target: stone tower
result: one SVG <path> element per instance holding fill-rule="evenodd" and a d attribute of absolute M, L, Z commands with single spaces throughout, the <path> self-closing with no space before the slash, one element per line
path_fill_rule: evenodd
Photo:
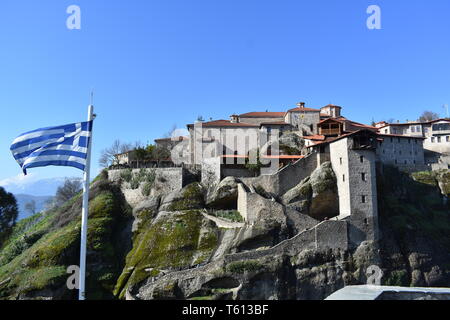
<path fill-rule="evenodd" d="M 336 172 L 339 198 L 339 219 L 343 219 L 349 222 L 348 230 L 349 242 L 350 246 L 355 247 L 365 240 L 378 240 L 378 218 L 377 199 L 376 176 L 376 138 L 374 134 L 366 131 L 362 131 L 339 138 L 330 144 L 330 156 L 333 169 Z"/>

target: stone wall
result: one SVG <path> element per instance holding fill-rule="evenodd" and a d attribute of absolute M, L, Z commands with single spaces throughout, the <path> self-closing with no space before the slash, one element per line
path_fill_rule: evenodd
<path fill-rule="evenodd" d="M 297 161 L 293 164 L 287 165 L 277 172 L 271 175 L 261 175 L 257 177 L 249 178 L 241 178 L 241 181 L 247 185 L 257 188 L 258 186 L 262 188 L 267 192 L 276 196 L 280 196 L 295 186 L 305 178 L 309 176 L 317 167 L 317 155 L 313 153 Z"/>
<path fill-rule="evenodd" d="M 237 210 L 241 215 L 243 217 L 244 221 L 247 221 L 248 220 L 247 207 L 248 200 L 247 196 L 247 192 L 245 189 L 245 188 L 242 183 L 239 183 L 238 186 L 238 193 Z"/>
<path fill-rule="evenodd" d="M 147 169 L 126 169 L 108 170 L 108 179 L 113 182 L 117 182 L 122 181 L 121 186 L 122 191 L 128 203 L 133 207 L 147 198 L 143 191 L 146 181 L 140 181 L 138 188 L 133 188 L 130 182 L 125 181 L 122 177 L 126 172 L 131 170 L 133 178 L 143 172 L 149 173 L 153 172 L 155 176 L 154 182 L 151 191 L 150 195 L 153 196 L 163 195 L 175 191 L 182 189 L 184 187 L 187 174 L 186 170 L 183 168 L 151 168 Z"/>
<path fill-rule="evenodd" d="M 230 254 L 225 257 L 225 262 L 228 263 L 236 261 L 258 259 L 269 255 L 272 256 L 286 254 L 292 256 L 299 253 L 304 250 L 313 249 L 337 249 L 348 250 L 347 221 L 325 221 L 320 223 L 311 229 L 302 232 L 290 239 L 284 240 L 275 246 L 268 249 L 243 252 L 241 253 Z"/>
<path fill-rule="evenodd" d="M 414 138 L 406 137 L 389 137 L 383 136 L 384 141 L 380 143 L 377 149 L 377 155 L 381 162 L 392 165 L 396 166 L 419 165 L 425 165 L 424 149 L 423 140 Z"/>
<path fill-rule="evenodd" d="M 222 166 L 221 171 L 221 177 L 226 177 L 230 176 L 235 177 L 254 177 L 254 174 L 250 171 L 248 169 L 242 168 L 229 168 Z"/>

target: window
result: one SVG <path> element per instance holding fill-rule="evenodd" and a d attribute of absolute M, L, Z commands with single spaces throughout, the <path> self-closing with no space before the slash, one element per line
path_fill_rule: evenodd
<path fill-rule="evenodd" d="M 437 137 L 437 142 L 440 143 L 441 141 L 441 137 L 439 137 L 441 136 Z"/>
<path fill-rule="evenodd" d="M 367 201 L 367 196 L 366 195 L 362 195 L 361 198 L 361 203 L 366 203 Z"/>
<path fill-rule="evenodd" d="M 345 182 L 345 175 L 343 175 L 343 182 Z"/>
<path fill-rule="evenodd" d="M 411 132 L 414 133 L 415 131 L 415 126 L 412 126 L 411 128 Z"/>
<path fill-rule="evenodd" d="M 364 161 L 364 157 L 362 156 L 360 156 L 360 162 L 363 163 Z"/>
<path fill-rule="evenodd" d="M 446 142 L 450 142 L 450 136 L 446 136 Z"/>
<path fill-rule="evenodd" d="M 408 139 L 408 143 L 411 143 L 411 139 L 409 137 Z"/>
<path fill-rule="evenodd" d="M 431 143 L 434 143 L 435 141 L 435 137 L 431 137 Z"/>
<path fill-rule="evenodd" d="M 343 162 L 342 157 L 340 157 L 340 163 L 342 166 Z"/>
<path fill-rule="evenodd" d="M 407 160 L 406 161 L 405 159 L 404 164 L 407 164 Z"/>
<path fill-rule="evenodd" d="M 398 139 L 398 143 L 400 143 L 401 142 L 399 137 Z"/>
<path fill-rule="evenodd" d="M 363 181 L 367 181 L 366 178 L 366 173 L 361 173 L 362 182 Z"/>
<path fill-rule="evenodd" d="M 393 138 L 390 138 L 390 142 L 393 143 Z"/>
<path fill-rule="evenodd" d="M 399 152 L 399 155 L 403 154 L 402 153 L 401 149 Z"/>
<path fill-rule="evenodd" d="M 395 160 L 395 164 L 398 164 L 398 162 L 396 158 Z"/>

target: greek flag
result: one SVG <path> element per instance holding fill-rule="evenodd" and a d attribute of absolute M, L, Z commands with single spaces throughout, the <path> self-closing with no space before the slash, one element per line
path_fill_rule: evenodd
<path fill-rule="evenodd" d="M 53 127 L 39 129 L 24 133 L 15 139 L 10 147 L 12 154 L 23 170 L 24 174 L 27 174 L 26 170 L 30 168 L 49 166 L 68 166 L 77 168 L 84 171 L 85 169 L 93 122 L 89 121 Z"/>

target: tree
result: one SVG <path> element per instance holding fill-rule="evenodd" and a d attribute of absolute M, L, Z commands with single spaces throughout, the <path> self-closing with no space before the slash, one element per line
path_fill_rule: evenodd
<path fill-rule="evenodd" d="M 116 159 L 116 155 L 119 154 L 129 151 L 133 149 L 133 145 L 130 143 L 123 143 L 119 140 L 115 140 L 111 146 L 107 148 L 102 150 L 101 153 L 99 160 L 99 165 L 104 168 L 108 167 L 113 164 L 114 160 Z"/>
<path fill-rule="evenodd" d="M 155 146 L 153 149 L 152 155 L 152 159 L 157 160 L 165 160 L 170 158 L 171 157 L 171 153 L 170 150 L 165 147 L 161 146 Z"/>
<path fill-rule="evenodd" d="M 139 147 L 135 149 L 135 156 L 138 163 L 137 163 L 139 168 L 139 161 L 144 161 L 149 158 L 149 154 L 147 150 L 147 148 Z"/>
<path fill-rule="evenodd" d="M 16 223 L 18 215 L 18 209 L 16 200 L 13 194 L 7 192 L 0 186 L 0 247 L 5 239 L 8 237 Z"/>
<path fill-rule="evenodd" d="M 62 186 L 58 187 L 55 197 L 55 203 L 58 207 L 74 197 L 77 194 L 81 191 L 82 187 L 81 180 L 77 178 L 67 178 Z"/>
<path fill-rule="evenodd" d="M 419 122 L 426 122 L 434 120 L 439 119 L 439 114 L 436 113 L 431 111 L 424 111 L 420 117 L 419 120 Z"/>
<path fill-rule="evenodd" d="M 36 212 L 36 202 L 35 200 L 31 200 L 31 201 L 25 204 L 25 210 L 29 211 L 33 216 Z"/>

